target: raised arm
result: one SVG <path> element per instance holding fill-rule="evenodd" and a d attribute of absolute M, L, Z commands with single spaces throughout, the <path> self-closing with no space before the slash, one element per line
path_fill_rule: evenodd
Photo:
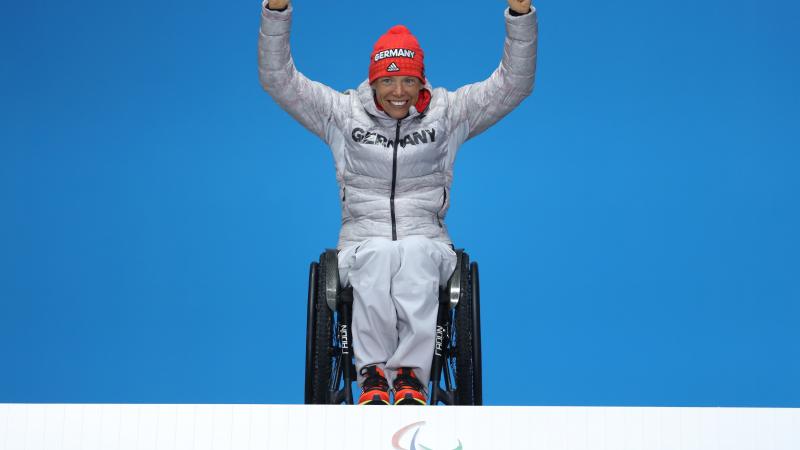
<path fill-rule="evenodd" d="M 334 120 L 334 112 L 345 108 L 336 108 L 345 101 L 346 96 L 320 83 L 310 80 L 296 69 L 291 54 L 289 40 L 292 10 L 289 0 L 263 0 L 259 41 L 259 73 L 261 85 L 281 107 L 308 129 L 326 141 L 330 123 Z"/>
<path fill-rule="evenodd" d="M 466 125 L 467 129 L 466 139 L 472 138 L 485 130 L 513 110 L 533 90 L 536 65 L 537 25 L 536 11 L 531 4 L 531 0 L 508 0 L 509 10 L 505 12 L 506 22 L 506 35 L 503 56 L 499 66 L 486 80 L 465 86 L 452 93 L 452 105 L 456 121 Z"/>

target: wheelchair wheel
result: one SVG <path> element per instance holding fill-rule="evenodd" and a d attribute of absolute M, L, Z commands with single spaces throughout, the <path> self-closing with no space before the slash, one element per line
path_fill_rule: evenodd
<path fill-rule="evenodd" d="M 461 291 L 463 295 L 455 309 L 455 347 L 454 351 L 455 363 L 455 376 L 456 386 L 455 405 L 482 405 L 480 328 L 479 305 L 479 289 L 477 263 L 469 264 L 468 256 L 464 255 L 461 262 L 462 273 L 470 276 L 463 276 L 461 280 Z"/>
<path fill-rule="evenodd" d="M 325 281 L 325 264 L 312 263 L 311 273 L 309 279 L 308 317 L 307 338 L 305 404 L 329 404 L 329 396 L 328 392 L 332 369 L 332 360 L 330 352 L 334 324 L 331 310 L 326 301 L 324 285 Z"/>
<path fill-rule="evenodd" d="M 308 404 L 312 403 L 313 395 L 313 382 L 314 347 L 316 311 L 315 306 L 317 293 L 318 263 L 312 262 L 310 266 L 308 286 L 307 313 L 306 341 L 305 364 L 305 384 L 304 403 Z"/>
<path fill-rule="evenodd" d="M 470 290 L 472 298 L 473 328 L 474 333 L 473 338 L 473 379 L 474 405 L 482 405 L 482 357 L 481 344 L 480 311 L 480 291 L 478 269 L 477 263 L 473 262 L 470 266 Z"/>

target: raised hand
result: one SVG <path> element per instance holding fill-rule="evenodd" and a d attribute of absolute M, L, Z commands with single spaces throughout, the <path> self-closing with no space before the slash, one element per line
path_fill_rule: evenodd
<path fill-rule="evenodd" d="M 285 9 L 288 5 L 289 4 L 289 0 L 269 0 L 268 3 L 268 8 L 272 10 L 281 10 Z"/>
<path fill-rule="evenodd" d="M 515 12 L 520 14 L 524 14 L 528 13 L 531 9 L 531 0 L 508 0 L 509 8 Z M 272 2 L 272 0 L 269 1 Z"/>

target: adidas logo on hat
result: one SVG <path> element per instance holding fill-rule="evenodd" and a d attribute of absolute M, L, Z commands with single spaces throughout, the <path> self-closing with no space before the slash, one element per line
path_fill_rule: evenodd
<path fill-rule="evenodd" d="M 398 66 L 393 62 L 385 69 L 389 72 L 396 72 L 400 70 Z"/>

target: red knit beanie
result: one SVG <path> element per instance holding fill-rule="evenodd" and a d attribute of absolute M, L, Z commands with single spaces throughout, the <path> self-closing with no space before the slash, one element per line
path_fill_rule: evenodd
<path fill-rule="evenodd" d="M 424 54 L 415 36 L 403 25 L 396 25 L 388 30 L 385 34 L 381 36 L 375 44 L 372 52 L 369 70 L 369 83 L 373 82 L 379 78 L 387 76 L 413 76 L 419 78 L 425 84 L 424 67 Z"/>

